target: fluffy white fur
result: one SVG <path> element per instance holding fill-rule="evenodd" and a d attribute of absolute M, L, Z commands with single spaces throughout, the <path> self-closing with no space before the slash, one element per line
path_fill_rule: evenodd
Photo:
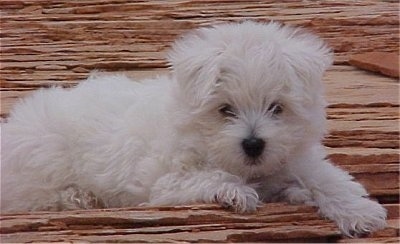
<path fill-rule="evenodd" d="M 325 103 L 321 81 L 324 71 L 331 65 L 332 53 L 319 38 L 301 30 L 274 23 L 244 22 L 218 25 L 195 30 L 175 42 L 169 56 L 172 67 L 172 75 L 136 82 L 122 75 L 104 76 L 95 74 L 73 89 L 54 88 L 38 91 L 17 104 L 12 111 L 7 123 L 2 125 L 1 206 L 2 211 L 58 210 L 103 207 L 121 207 L 143 205 L 168 205 L 215 202 L 239 212 L 255 212 L 260 201 L 284 201 L 318 206 L 321 214 L 335 221 L 344 234 L 351 235 L 377 230 L 385 226 L 386 211 L 381 205 L 368 199 L 366 190 L 347 173 L 331 164 L 321 143 L 325 130 Z M 244 151 L 243 140 L 250 137 L 260 138 L 265 144 L 259 156 L 250 156 Z"/>

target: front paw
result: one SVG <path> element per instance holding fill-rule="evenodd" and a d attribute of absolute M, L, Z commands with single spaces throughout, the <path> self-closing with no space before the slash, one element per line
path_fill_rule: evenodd
<path fill-rule="evenodd" d="M 239 213 L 248 213 L 255 212 L 257 207 L 259 203 L 259 198 L 257 192 L 252 188 L 244 185 L 230 184 L 223 184 L 215 196 L 215 201 L 225 208 L 231 209 Z"/>
<path fill-rule="evenodd" d="M 325 216 L 335 221 L 343 234 L 351 237 L 355 237 L 359 236 L 363 234 L 369 233 L 385 228 L 386 224 L 386 218 L 387 212 L 385 208 L 378 203 L 373 201 L 366 198 L 361 198 L 349 203 L 343 204 L 336 207 L 331 206 L 326 208 L 321 208 L 321 210 Z"/>

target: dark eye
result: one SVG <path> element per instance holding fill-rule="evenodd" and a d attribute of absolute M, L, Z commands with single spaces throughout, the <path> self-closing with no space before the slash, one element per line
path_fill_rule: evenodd
<path fill-rule="evenodd" d="M 283 112 L 283 108 L 281 104 L 277 103 L 272 103 L 269 108 L 268 111 L 272 113 L 273 115 L 277 115 L 282 113 Z"/>
<path fill-rule="evenodd" d="M 219 112 L 225 117 L 236 117 L 236 115 L 232 106 L 228 104 L 226 104 L 222 105 L 219 109 Z"/>

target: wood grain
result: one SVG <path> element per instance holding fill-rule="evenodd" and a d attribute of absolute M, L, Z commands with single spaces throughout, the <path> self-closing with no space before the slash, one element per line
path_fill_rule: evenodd
<path fill-rule="evenodd" d="M 272 203 L 262 206 L 256 214 L 246 215 L 234 214 L 223 210 L 217 205 L 196 205 L 176 207 L 116 209 L 70 211 L 58 213 L 48 212 L 40 212 L 28 214 L 10 215 L 3 215 L 0 219 L 2 224 L 0 228 L 2 242 L 63 242 L 67 241 L 82 242 L 131 242 L 148 243 L 171 242 L 278 242 L 302 241 L 307 242 L 337 242 L 342 238 L 334 223 L 330 221 L 321 219 L 312 207 L 290 205 L 278 203 Z M 399 230 L 396 220 L 399 213 L 395 211 L 396 205 L 385 205 L 389 212 L 388 228 L 368 237 L 369 239 L 392 240 Z"/>
<path fill-rule="evenodd" d="M 213 0 L 199 1 L 129 1 L 124 0 L 102 1 L 75 0 L 67 1 L 29 0 L 27 1 L 1 1 L 2 21 L 2 31 L 1 80 L 4 86 L 48 84 L 83 78 L 90 70 L 99 69 L 108 71 L 166 67 L 167 63 L 164 58 L 164 53 L 176 36 L 193 28 L 223 21 L 237 21 L 245 19 L 252 19 L 262 21 L 275 20 L 294 25 L 306 27 L 324 38 L 335 49 L 336 63 L 346 63 L 350 54 L 376 50 L 383 51 L 398 51 L 399 31 L 398 2 L 394 1 L 257 1 L 217 1 Z"/>

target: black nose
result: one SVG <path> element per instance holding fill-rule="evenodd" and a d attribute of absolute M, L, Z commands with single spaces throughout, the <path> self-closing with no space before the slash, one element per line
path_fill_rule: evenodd
<path fill-rule="evenodd" d="M 254 158 L 255 158 L 261 155 L 263 151 L 265 146 L 265 142 L 263 139 L 255 137 L 249 137 L 251 138 L 247 138 L 242 141 L 242 147 L 245 152 L 247 156 Z"/>

